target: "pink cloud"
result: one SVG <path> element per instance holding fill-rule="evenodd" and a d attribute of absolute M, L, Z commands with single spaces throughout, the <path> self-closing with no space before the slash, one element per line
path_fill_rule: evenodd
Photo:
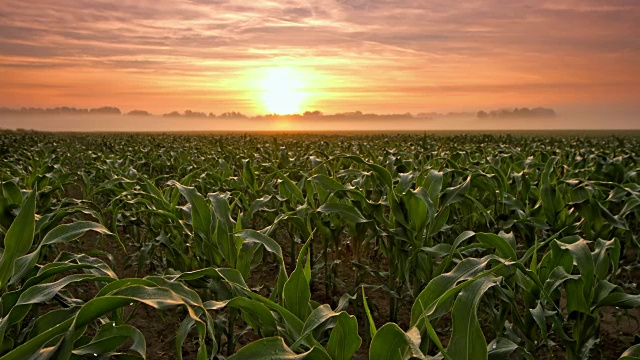
<path fill-rule="evenodd" d="M 301 0 L 251 2 L 232 0 L 149 1 L 39 0 L 30 1 L 4 0 L 0 18 L 0 72 L 11 75 L 0 77 L 0 97 L 10 105 L 34 101 L 37 106 L 59 101 L 73 106 L 87 96 L 96 102 L 101 95 L 108 104 L 114 101 L 129 102 L 120 87 L 139 95 L 140 106 L 155 110 L 160 96 L 163 102 L 173 100 L 177 108 L 206 103 L 202 98 L 211 99 L 212 107 L 225 105 L 225 99 L 248 112 L 256 111 L 247 85 L 232 81 L 252 69 L 279 64 L 300 66 L 325 78 L 331 83 L 317 83 L 309 91 L 353 99 L 367 94 L 363 102 L 394 111 L 404 111 L 400 106 L 430 107 L 464 101 L 457 106 L 468 108 L 508 95 L 509 99 L 531 97 L 570 104 L 607 100 L 615 93 L 622 101 L 639 103 L 640 65 L 640 3 L 634 0 L 503 1 L 499 0 L 454 2 L 446 1 L 319 0 L 314 2 Z M 324 100 L 324 105 L 341 104 L 341 99 Z M 423 89 L 429 99 L 420 98 L 416 89 Z M 46 81 L 34 82 L 33 78 L 46 76 Z"/>

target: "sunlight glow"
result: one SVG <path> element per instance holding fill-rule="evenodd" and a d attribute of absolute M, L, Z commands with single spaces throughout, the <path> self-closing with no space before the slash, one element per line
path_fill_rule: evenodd
<path fill-rule="evenodd" d="M 292 114 L 300 112 L 305 99 L 305 93 L 303 92 L 305 85 L 305 79 L 304 74 L 295 69 L 284 67 L 270 68 L 266 69 L 262 77 L 260 86 L 262 93 L 263 106 L 268 113 L 282 114 Z"/>

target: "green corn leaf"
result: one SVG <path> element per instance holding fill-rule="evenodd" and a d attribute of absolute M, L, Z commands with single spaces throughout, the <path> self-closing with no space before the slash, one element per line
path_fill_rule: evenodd
<path fill-rule="evenodd" d="M 244 159 L 243 161 L 242 159 L 243 167 L 243 177 L 245 182 L 250 189 L 255 190 L 257 187 L 256 180 L 256 176 L 254 171 L 250 160 L 246 159 Z"/>
<path fill-rule="evenodd" d="M 463 290 L 456 299 L 454 305 L 452 312 L 452 332 L 450 341 L 447 351 L 450 357 L 457 360 L 459 359 L 478 360 L 488 358 L 488 354 L 486 341 L 478 320 L 477 310 L 480 301 L 485 292 L 491 287 L 497 285 L 501 278 L 491 276 L 487 276 L 474 282 Z"/>
<path fill-rule="evenodd" d="M 595 274 L 598 280 L 604 280 L 609 274 L 609 270 L 610 266 L 613 266 L 612 274 L 616 273 L 619 262 L 621 247 L 619 240 L 615 239 L 608 241 L 598 239 L 595 244 L 595 250 L 593 253 L 593 259 L 595 266 Z"/>
<path fill-rule="evenodd" d="M 420 321 L 422 321 L 432 342 L 434 343 L 440 352 L 446 360 L 452 360 L 442 344 L 435 330 L 429 321 L 428 317 L 422 317 Z M 419 334 L 418 328 L 422 326 L 418 326 L 411 329 L 414 330 Z"/>
<path fill-rule="evenodd" d="M 567 298 L 566 308 L 569 313 L 576 311 L 583 313 L 589 313 L 589 300 L 584 294 L 589 290 L 585 289 L 583 277 L 576 279 L 569 279 L 564 282 Z"/>
<path fill-rule="evenodd" d="M 372 339 L 370 344 L 369 355 L 369 360 L 407 360 L 412 358 L 423 359 L 427 359 L 419 350 L 419 331 L 413 331 L 409 334 L 405 333 L 396 323 L 387 323 L 380 328 Z"/>
<path fill-rule="evenodd" d="M 12 275 L 15 260 L 26 254 L 32 245 L 35 229 L 35 209 L 36 191 L 34 190 L 28 195 L 24 201 L 22 209 L 9 228 L 4 238 L 4 251 L 0 260 L 0 293 L 5 292 L 5 286 Z"/>
<path fill-rule="evenodd" d="M 569 244 L 558 242 L 557 243 L 561 249 L 568 250 L 571 254 L 580 272 L 582 282 L 584 287 L 583 291 L 585 299 L 591 299 L 592 290 L 595 277 L 595 264 L 587 241 L 581 238 L 579 241 Z"/>
<path fill-rule="evenodd" d="M 345 158 L 349 159 L 366 166 L 374 172 L 379 178 L 387 188 L 389 190 L 389 194 L 393 194 L 393 180 L 391 175 L 387 169 L 376 164 L 371 163 L 364 160 L 359 156 L 351 155 L 342 155 L 335 158 Z"/>
<path fill-rule="evenodd" d="M 277 168 L 272 166 L 272 168 L 280 178 L 283 182 L 284 186 L 284 192 L 285 190 L 284 196 L 289 199 L 294 199 L 301 203 L 305 202 L 304 196 L 302 192 L 298 186 L 287 176 L 283 173 Z"/>
<path fill-rule="evenodd" d="M 541 191 L 542 207 L 547 221 L 551 224 L 555 224 L 557 214 L 560 210 L 559 203 L 558 194 L 551 177 L 551 173 L 558 161 L 558 157 L 550 157 L 545 166 L 540 180 L 541 186 Z"/>
<path fill-rule="evenodd" d="M 25 342 L 0 358 L 2 360 L 18 360 L 27 358 L 32 354 L 39 352 L 42 347 L 46 344 L 61 338 L 64 334 L 70 341 L 76 331 L 72 329 L 80 329 L 86 326 L 91 322 L 107 313 L 135 302 L 141 302 L 157 308 L 184 304 L 179 298 L 166 289 L 155 289 L 142 288 L 135 297 L 119 296 L 108 296 L 95 298 L 83 305 L 74 318 L 71 318 L 41 333 Z M 70 354 L 72 345 L 69 341 L 65 341 L 65 348 L 61 354 Z M 136 291 L 128 291 L 132 294 Z"/>
<path fill-rule="evenodd" d="M 333 328 L 327 345 L 327 350 L 332 360 L 347 360 L 351 359 L 362 343 L 362 340 L 358 334 L 358 326 L 357 319 L 353 316 L 349 315 L 345 312 L 338 313 L 336 324 Z"/>
<path fill-rule="evenodd" d="M 364 218 L 360 211 L 354 206 L 350 204 L 336 203 L 327 203 L 318 208 L 318 211 L 322 213 L 333 214 L 333 213 L 337 214 L 347 221 L 354 223 L 361 223 L 368 222 L 368 220 Z"/>
<path fill-rule="evenodd" d="M 303 262 L 303 258 L 307 255 L 307 250 L 311 240 L 309 240 L 301 250 L 298 259 L 298 264 L 285 284 L 283 290 L 284 306 L 301 320 L 303 321 L 307 318 L 311 311 L 309 303 L 311 296 L 309 285 L 309 280 L 305 268 L 308 262 Z"/>
<path fill-rule="evenodd" d="M 505 360 L 510 358 L 513 353 L 517 353 L 523 358 L 529 360 L 534 360 L 533 356 L 523 348 L 519 346 L 510 340 L 504 337 L 500 337 L 492 341 L 488 346 L 488 360 Z"/>
<path fill-rule="evenodd" d="M 544 284 L 544 290 L 549 293 L 551 293 L 566 281 L 569 280 L 579 280 L 581 276 L 577 275 L 572 275 L 566 272 L 566 271 L 562 266 L 558 266 L 553 270 Z"/>
<path fill-rule="evenodd" d="M 640 344 L 631 347 L 624 351 L 624 352 L 619 359 L 620 360 L 639 360 L 640 358 Z"/>
<path fill-rule="evenodd" d="M 372 339 L 375 335 L 377 331 L 376 326 L 371 313 L 364 290 L 364 287 L 362 287 L 362 295 L 365 312 L 367 317 L 367 321 L 369 325 L 369 334 Z"/>
<path fill-rule="evenodd" d="M 212 204 L 212 212 L 215 216 L 214 225 L 215 229 L 214 236 L 218 248 L 223 255 L 229 266 L 234 267 L 236 266 L 239 249 L 235 241 L 233 234 L 235 226 L 231 216 L 230 208 L 228 202 L 219 194 L 209 194 L 208 197 Z"/>
<path fill-rule="evenodd" d="M 401 202 L 406 210 L 407 216 L 408 227 L 420 234 L 425 228 L 430 217 L 435 215 L 435 210 L 431 201 L 423 188 L 418 189 L 406 192 L 401 198 Z"/>
<path fill-rule="evenodd" d="M 42 247 L 57 243 L 73 241 L 83 235 L 90 230 L 105 235 L 114 235 L 103 226 L 93 222 L 79 221 L 73 223 L 60 225 L 47 233 L 38 247 L 31 253 L 16 259 L 13 271 L 14 275 L 8 284 L 13 284 L 19 281 L 30 271 L 34 268 L 39 258 Z"/>
<path fill-rule="evenodd" d="M 443 193 L 442 204 L 443 207 L 462 201 L 465 197 L 471 187 L 471 181 L 472 177 L 470 174 L 465 181 L 459 185 L 454 187 L 447 188 Z"/>
<path fill-rule="evenodd" d="M 236 297 L 228 302 L 226 306 L 242 310 L 243 317 L 249 325 L 265 337 L 276 336 L 278 332 L 277 321 L 276 319 L 269 309 L 263 304 L 255 300 L 241 297 Z"/>
<path fill-rule="evenodd" d="M 411 348 L 404 332 L 395 323 L 387 323 L 380 328 L 372 339 L 369 351 L 370 356 L 369 357 L 370 360 L 402 360 L 409 359 L 411 352 Z"/>
<path fill-rule="evenodd" d="M 534 320 L 540 329 L 543 340 L 547 345 L 549 341 L 547 327 L 547 322 L 546 318 L 551 316 L 555 314 L 555 312 L 546 310 L 542 306 L 539 301 L 538 304 L 534 309 L 529 310 Z M 491 349 L 490 352 L 491 354 Z"/>
<path fill-rule="evenodd" d="M 608 295 L 601 300 L 597 303 L 597 307 L 609 306 L 613 306 L 621 308 L 629 309 L 634 308 L 640 306 L 640 295 L 627 294 L 623 292 L 615 292 Z"/>
<path fill-rule="evenodd" d="M 260 211 L 273 211 L 273 209 L 269 209 L 266 207 L 269 202 L 272 198 L 272 196 L 270 195 L 265 195 L 261 198 L 257 199 L 253 201 L 248 210 L 246 214 L 245 220 L 249 220 L 252 219 L 255 214 Z"/>
<path fill-rule="evenodd" d="M 183 359 L 183 349 L 184 343 L 187 338 L 192 330 L 195 326 L 195 320 L 191 317 L 186 317 L 181 323 L 176 333 L 175 342 L 175 346 L 178 359 L 181 360 Z"/>
<path fill-rule="evenodd" d="M 186 187 L 175 181 L 170 181 L 169 185 L 177 187 L 184 198 L 188 201 L 191 206 L 191 220 L 194 231 L 205 241 L 213 241 L 213 230 L 214 226 L 213 219 L 213 214 L 204 197 L 193 187 Z"/>
<path fill-rule="evenodd" d="M 599 280 L 594 290 L 594 295 L 591 304 L 596 303 L 596 304 L 603 300 L 607 296 L 612 293 L 620 290 L 620 287 L 606 280 Z"/>
<path fill-rule="evenodd" d="M 603 218 L 612 226 L 620 229 L 627 230 L 628 230 L 628 226 L 624 220 L 612 214 L 599 202 L 596 202 L 600 210 L 600 212 Z"/>
<path fill-rule="evenodd" d="M 324 304 L 319 306 L 313 310 L 306 320 L 299 339 L 291 346 L 294 349 L 296 349 L 301 341 L 309 335 L 316 329 L 329 320 L 339 315 L 341 313 L 334 312 L 328 304 Z"/>
<path fill-rule="evenodd" d="M 321 186 L 326 190 L 332 192 L 344 191 L 346 189 L 344 185 L 330 177 L 326 175 L 322 174 L 318 174 L 309 178 L 309 180 L 314 182 Z"/>
<path fill-rule="evenodd" d="M 443 274 L 441 273 L 448 268 L 453 259 L 455 252 L 460 244 L 467 240 L 476 234 L 472 231 L 465 231 L 459 235 L 454 241 L 449 250 L 449 253 L 446 259 L 442 261 L 434 273 L 437 275 Z"/>
<path fill-rule="evenodd" d="M 62 323 L 67 320 L 75 316 L 80 307 L 81 306 L 72 306 L 74 307 L 58 309 L 50 311 L 42 315 L 35 320 L 34 325 L 29 335 L 30 338 L 33 338 L 55 326 Z"/>
<path fill-rule="evenodd" d="M 3 182 L 1 188 L 3 197 L 10 203 L 19 205 L 23 202 L 23 197 L 19 187 L 15 182 L 11 181 Z"/>
<path fill-rule="evenodd" d="M 247 242 L 241 240 L 237 242 L 236 247 L 239 243 L 239 249 L 236 260 L 235 268 L 242 274 L 245 279 L 249 278 L 252 266 L 254 262 L 256 256 L 260 256 L 263 248 L 258 243 L 252 242 Z"/>
<path fill-rule="evenodd" d="M 279 337 L 272 337 L 261 339 L 245 346 L 236 353 L 228 358 L 228 360 L 333 360 L 325 351 L 318 347 L 314 347 L 310 350 L 302 354 L 297 354 L 287 347 L 283 339 Z"/>
<path fill-rule="evenodd" d="M 396 187 L 395 192 L 400 195 L 405 193 L 407 191 L 413 186 L 413 182 L 415 175 L 414 173 L 410 172 L 408 173 L 404 173 L 398 174 L 398 184 Z"/>
<path fill-rule="evenodd" d="M 495 248 L 498 255 L 506 259 L 517 261 L 517 256 L 515 250 L 503 237 L 493 234 L 481 233 L 477 233 L 476 237 L 481 243 L 491 246 L 489 247 Z"/>
<path fill-rule="evenodd" d="M 41 243 L 41 245 L 49 245 L 57 243 L 66 242 L 76 239 L 89 231 L 93 231 L 105 235 L 115 236 L 106 228 L 100 224 L 94 222 L 82 221 L 79 221 L 69 224 L 60 225 L 46 234 Z"/>
<path fill-rule="evenodd" d="M 425 188 L 432 202 L 437 209 L 439 205 L 440 194 L 443 184 L 443 173 L 432 170 L 430 170 L 428 174 L 422 187 Z"/>
<path fill-rule="evenodd" d="M 259 232 L 255 230 L 248 229 L 240 232 L 236 234 L 247 242 L 255 242 L 264 245 L 265 249 L 274 254 L 282 265 L 284 262 L 283 257 L 282 250 L 279 244 L 274 240 L 270 237 Z"/>
<path fill-rule="evenodd" d="M 133 340 L 130 349 L 139 354 L 142 358 L 146 358 L 146 342 L 144 336 L 139 330 L 132 326 L 128 325 L 115 326 L 115 323 L 107 323 L 100 328 L 97 333 L 89 343 L 73 350 L 73 355 L 89 355 L 98 354 L 105 355 L 115 351 L 123 345 L 126 341 Z"/>
<path fill-rule="evenodd" d="M 440 275 L 433 279 L 419 295 L 414 302 L 411 311 L 411 326 L 415 326 L 420 318 L 426 314 L 432 318 L 443 315 L 446 311 L 446 306 L 437 307 L 442 296 L 448 291 L 455 288 L 456 284 L 460 281 L 471 279 L 485 269 L 489 262 L 489 258 L 477 259 L 471 257 L 460 262 L 451 272 Z"/>

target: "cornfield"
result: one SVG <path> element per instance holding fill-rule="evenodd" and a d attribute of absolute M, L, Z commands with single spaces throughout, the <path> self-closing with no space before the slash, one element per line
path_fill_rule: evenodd
<path fill-rule="evenodd" d="M 637 279 L 640 263 L 640 166 L 637 162 L 640 139 L 632 136 L 398 135 L 288 135 L 54 134 L 4 131 L 0 135 L 0 360 L 49 359 L 305 359 L 309 360 L 386 359 L 640 359 L 640 338 L 636 338 L 640 301 Z"/>

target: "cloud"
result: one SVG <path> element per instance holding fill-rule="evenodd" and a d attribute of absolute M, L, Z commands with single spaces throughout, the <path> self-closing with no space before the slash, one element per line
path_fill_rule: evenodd
<path fill-rule="evenodd" d="M 491 94 L 511 94 L 510 103 L 533 92 L 546 103 L 555 101 L 559 87 L 571 92 L 560 96 L 562 102 L 573 102 L 606 97 L 612 87 L 628 101 L 639 99 L 629 92 L 640 87 L 640 38 L 632 35 L 639 33 L 640 3 L 634 0 L 567 0 L 555 1 L 521 0 L 507 2 L 500 0 L 452 2 L 447 0 L 414 1 L 354 0 L 294 0 L 249 2 L 238 0 L 148 0 L 132 1 L 80 0 L 34 1 L 4 0 L 0 18 L 0 73 L 13 75 L 0 77 L 0 87 L 24 87 L 24 78 L 47 77 L 51 85 L 72 86 L 73 92 L 55 92 L 34 85 L 34 96 L 11 94 L 11 105 L 35 101 L 42 105 L 51 105 L 67 97 L 93 93 L 118 103 L 127 102 L 120 87 L 126 87 L 130 93 L 150 94 L 144 105 L 160 112 L 170 110 L 158 105 L 158 92 L 183 102 L 170 105 L 196 108 L 206 106 L 204 95 L 222 107 L 227 103 L 242 104 L 242 111 L 259 112 L 247 91 L 255 91 L 245 78 L 256 69 L 273 66 L 297 66 L 325 80 L 314 82 L 308 91 L 327 95 L 339 93 L 352 100 L 358 94 L 369 94 L 362 104 L 375 104 L 374 93 L 404 92 L 414 107 L 453 103 L 451 94 L 477 94 L 477 101 L 459 106 L 472 107 L 488 101 Z M 391 98 L 378 97 L 379 102 L 391 110 L 402 110 L 399 96 Z M 333 99 L 337 110 L 345 108 L 340 99 Z M 411 98 L 421 93 L 431 96 L 427 99 Z M 0 95 L 7 95 L 12 89 L 0 90 Z"/>

